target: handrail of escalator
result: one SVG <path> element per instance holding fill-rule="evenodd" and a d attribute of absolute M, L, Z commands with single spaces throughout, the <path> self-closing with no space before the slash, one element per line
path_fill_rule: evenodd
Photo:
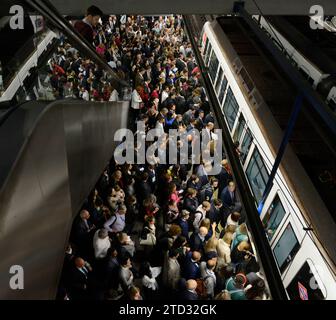
<path fill-rule="evenodd" d="M 64 34 L 76 44 L 77 48 L 82 52 L 86 54 L 96 63 L 107 72 L 111 75 L 112 79 L 113 79 L 122 87 L 129 87 L 129 84 L 125 81 L 119 78 L 119 77 L 116 73 L 108 64 L 93 48 L 86 39 L 77 32 L 72 26 L 57 10 L 49 1 L 33 0 L 25 0 L 25 3 L 34 10 L 38 11 L 41 15 L 47 19 L 50 24 L 51 24 Z"/>

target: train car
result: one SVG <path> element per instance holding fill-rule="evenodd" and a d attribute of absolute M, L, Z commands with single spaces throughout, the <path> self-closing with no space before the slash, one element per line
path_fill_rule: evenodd
<path fill-rule="evenodd" d="M 272 23 L 262 16 L 256 15 L 252 17 L 259 22 L 260 27 L 264 30 L 277 46 L 298 69 L 302 75 L 306 78 L 313 88 L 317 90 L 334 111 L 336 110 L 336 78 L 332 75 L 321 68 L 318 63 L 315 63 L 310 57 L 303 54 L 301 50 L 293 45 Z M 323 27 L 330 32 L 334 32 L 336 31 L 330 30 L 332 22 L 328 21 L 323 23 Z M 336 21 L 336 17 L 334 17 L 332 21 Z"/>
<path fill-rule="evenodd" d="M 302 166 L 292 147 L 288 145 L 284 157 L 275 177 L 271 191 L 268 196 L 260 216 L 267 234 L 271 248 L 289 298 L 294 300 L 319 299 L 336 299 L 336 277 L 334 241 L 335 233 L 335 223 L 311 180 Z M 233 141 L 239 143 L 241 164 L 245 173 L 257 206 L 261 198 L 270 173 L 283 132 L 266 103 L 267 99 L 255 82 L 254 75 L 249 74 L 244 66 L 241 57 L 251 49 L 238 38 L 234 32 L 239 28 L 229 21 L 234 21 L 234 17 L 221 17 L 227 21 L 225 33 L 218 19 L 204 24 L 200 40 L 202 55 L 228 127 Z M 258 70 L 258 64 L 266 63 L 264 58 L 257 59 L 258 49 L 250 62 Z M 279 92 L 269 92 L 280 99 L 286 93 L 281 91 L 279 85 Z M 239 49 L 241 56 L 236 53 Z"/>

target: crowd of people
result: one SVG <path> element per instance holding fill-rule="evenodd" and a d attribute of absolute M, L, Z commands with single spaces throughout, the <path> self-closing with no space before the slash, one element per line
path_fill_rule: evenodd
<path fill-rule="evenodd" d="M 151 300 L 155 299 L 206 300 L 210 299 L 225 300 L 269 299 L 265 283 L 250 242 L 244 215 L 230 167 L 224 154 L 219 174 L 214 175 L 208 174 L 206 162 L 192 163 L 192 155 L 187 164 L 161 164 L 158 156 L 144 164 L 131 163 L 119 164 L 112 159 L 74 222 L 66 254 L 58 295 L 58 299 L 100 299 Z M 152 17 L 134 16 L 111 16 L 102 23 L 91 14 L 101 16 L 100 12 L 92 9 L 77 27 L 96 48 L 118 74 L 132 85 L 130 126 L 135 130 L 135 123 L 139 120 L 146 122 L 145 131 L 154 128 L 160 129 L 165 138 L 161 150 L 168 153 L 169 129 L 173 128 L 188 133 L 195 129 L 207 129 L 212 134 L 215 122 L 209 106 L 191 46 L 185 33 L 181 16 Z M 80 90 L 89 91 L 89 97 L 100 100 L 111 100 L 115 89 L 108 83 L 95 93 L 94 79 L 102 79 L 93 65 L 88 77 L 83 75 L 84 83 L 80 83 Z M 87 25 L 93 21 L 97 23 L 89 25 L 96 33 L 91 33 Z M 193 135 L 189 134 L 188 144 L 193 144 Z M 179 141 L 175 147 L 179 150 L 183 142 Z M 72 57 L 71 69 L 76 60 L 76 55 Z M 85 68 L 80 62 L 78 68 Z M 100 95 L 105 89 L 106 95 Z M 114 99 L 118 99 L 117 91 Z"/>

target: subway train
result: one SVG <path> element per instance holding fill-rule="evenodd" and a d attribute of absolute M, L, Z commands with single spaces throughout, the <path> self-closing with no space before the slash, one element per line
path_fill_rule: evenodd
<path fill-rule="evenodd" d="M 275 117 L 274 112 L 285 109 L 287 100 L 281 101 L 289 94 L 287 89 L 283 89 L 275 70 L 257 48 L 253 47 L 247 32 L 241 31 L 244 26 L 238 18 L 227 16 L 206 22 L 203 27 L 199 41 L 201 53 L 222 110 L 224 118 L 233 140 L 238 147 L 241 163 L 257 206 L 263 194 L 283 133 L 282 129 L 286 128 L 288 118 L 284 119 L 281 126 L 279 119 L 284 118 L 284 113 Z M 304 157 L 298 157 L 298 145 L 288 145 L 280 166 L 276 174 L 272 188 L 266 199 L 263 209 L 260 214 L 271 248 L 289 298 L 294 300 L 321 299 L 331 300 L 336 299 L 335 236 L 335 223 L 330 208 L 325 203 L 302 163 Z M 301 68 L 311 68 L 310 73 L 316 87 L 322 77 L 317 68 L 305 60 Z M 277 98 L 282 107 L 270 111 L 272 103 L 276 104 Z M 302 139 L 300 147 L 305 147 L 308 153 L 309 141 Z M 304 59 L 296 52 L 291 56 L 299 62 Z M 270 90 L 272 83 L 275 90 Z M 313 144 L 311 150 L 315 149 Z"/>
<path fill-rule="evenodd" d="M 336 109 L 336 76 L 323 70 L 318 63 L 312 62 L 309 56 L 302 53 L 300 48 L 294 47 L 292 43 L 273 25 L 271 21 L 262 16 L 255 15 L 253 18 L 258 21 L 260 26 L 273 41 L 276 46 L 288 57 L 312 86 L 322 97 L 335 113 Z M 333 33 L 336 31 L 330 29 L 331 22 L 323 24 L 328 32 Z M 336 17 L 334 17 L 332 21 L 336 21 Z"/>

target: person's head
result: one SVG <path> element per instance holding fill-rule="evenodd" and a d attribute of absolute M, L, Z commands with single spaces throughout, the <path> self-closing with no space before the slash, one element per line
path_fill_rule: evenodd
<path fill-rule="evenodd" d="M 231 300 L 231 294 L 226 290 L 224 290 L 222 291 L 216 295 L 214 299 L 217 300 Z"/>
<path fill-rule="evenodd" d="M 207 242 L 205 246 L 206 251 L 216 251 L 216 250 L 218 243 L 218 239 L 215 237 L 211 238 L 207 241 Z"/>
<path fill-rule="evenodd" d="M 120 265 L 123 267 L 130 268 L 132 266 L 130 258 L 128 255 L 124 255 L 126 256 L 121 257 L 120 261 Z"/>
<path fill-rule="evenodd" d="M 199 182 L 199 178 L 196 174 L 192 174 L 190 178 L 191 181 L 195 184 L 197 184 Z"/>
<path fill-rule="evenodd" d="M 76 267 L 79 268 L 80 268 L 84 267 L 85 263 L 84 259 L 80 258 L 82 257 L 78 257 L 76 258 L 75 258 L 74 262 Z"/>
<path fill-rule="evenodd" d="M 227 264 L 229 265 L 224 266 L 219 270 L 220 276 L 226 279 L 228 279 L 234 275 L 234 266 L 231 264 Z"/>
<path fill-rule="evenodd" d="M 135 196 L 134 195 L 130 195 L 127 199 L 127 203 L 129 206 L 134 205 L 137 203 L 137 200 Z"/>
<path fill-rule="evenodd" d="M 248 241 L 241 241 L 239 244 L 239 248 L 242 252 L 243 250 L 247 251 L 251 250 L 251 246 Z"/>
<path fill-rule="evenodd" d="M 228 184 L 228 189 L 230 192 L 234 192 L 235 190 L 235 186 L 236 188 L 235 183 L 234 181 L 230 181 Z"/>
<path fill-rule="evenodd" d="M 169 229 L 168 233 L 171 237 L 175 237 L 179 236 L 182 232 L 181 227 L 179 225 L 173 224 L 172 224 Z"/>
<path fill-rule="evenodd" d="M 201 221 L 200 226 L 201 227 L 206 227 L 209 231 L 211 226 L 211 220 L 209 218 L 205 218 Z"/>
<path fill-rule="evenodd" d="M 192 188 L 188 188 L 186 192 L 186 196 L 192 198 L 196 197 L 197 193 L 196 189 Z"/>
<path fill-rule="evenodd" d="M 143 173 L 141 177 L 142 181 L 146 181 L 145 182 L 148 180 L 149 174 L 147 172 L 143 172 Z"/>
<path fill-rule="evenodd" d="M 205 237 L 208 233 L 208 229 L 206 227 L 202 226 L 199 228 L 199 234 L 203 237 Z"/>
<path fill-rule="evenodd" d="M 90 215 L 88 211 L 86 210 L 82 210 L 80 213 L 80 218 L 83 220 L 88 220 L 90 217 Z"/>
<path fill-rule="evenodd" d="M 190 212 L 186 210 L 182 210 L 181 214 L 181 218 L 184 220 L 188 220 L 190 216 Z"/>
<path fill-rule="evenodd" d="M 199 262 L 201 259 L 201 253 L 198 251 L 193 251 L 192 254 L 192 260 L 197 261 L 195 262 Z"/>
<path fill-rule="evenodd" d="M 233 224 L 229 225 L 225 228 L 225 233 L 231 233 L 233 234 L 236 230 L 237 226 L 236 228 L 236 225 L 231 225 Z"/>
<path fill-rule="evenodd" d="M 108 249 L 107 254 L 107 256 L 114 258 L 118 256 L 118 254 L 117 250 L 113 247 L 112 246 Z"/>
<path fill-rule="evenodd" d="M 112 175 L 114 179 L 118 181 L 122 178 L 122 174 L 121 170 L 117 170 L 112 174 L 114 175 Z"/>
<path fill-rule="evenodd" d="M 223 237 L 223 241 L 228 244 L 230 245 L 232 241 L 233 237 L 233 233 L 229 232 L 226 232 Z"/>
<path fill-rule="evenodd" d="M 172 182 L 170 184 L 169 182 L 168 189 L 169 194 L 170 194 L 176 191 L 176 184 Z"/>
<path fill-rule="evenodd" d="M 247 228 L 246 223 L 241 223 L 243 224 L 239 225 L 238 230 L 241 234 L 247 235 L 248 231 L 247 233 Z"/>
<path fill-rule="evenodd" d="M 92 5 L 87 9 L 86 16 L 86 20 L 94 27 L 98 24 L 99 20 L 103 15 L 103 12 L 97 7 Z"/>
<path fill-rule="evenodd" d="M 98 238 L 103 239 L 107 238 L 108 236 L 108 232 L 107 230 L 103 228 L 104 229 L 100 229 L 98 232 Z"/>
<path fill-rule="evenodd" d="M 203 201 L 202 204 L 203 211 L 204 209 L 206 212 L 210 211 L 211 207 L 211 206 L 210 202 L 206 201 Z"/>
<path fill-rule="evenodd" d="M 216 261 L 215 259 L 211 259 L 206 262 L 206 266 L 208 270 L 214 270 L 216 266 Z"/>
<path fill-rule="evenodd" d="M 173 244 L 172 248 L 176 248 L 177 249 L 183 247 L 185 244 L 186 246 L 187 241 L 185 237 L 180 235 L 175 239 L 175 240 Z"/>
<path fill-rule="evenodd" d="M 168 254 L 169 258 L 176 259 L 177 259 L 179 255 L 179 251 L 175 249 L 170 249 L 172 250 L 169 250 Z"/>
<path fill-rule="evenodd" d="M 220 209 L 223 205 L 222 200 L 220 199 L 214 199 L 213 202 L 214 206 L 218 209 Z"/>
<path fill-rule="evenodd" d="M 129 290 L 129 296 L 131 300 L 141 300 L 142 298 L 140 293 L 140 289 L 138 287 L 132 286 Z"/>
<path fill-rule="evenodd" d="M 218 179 L 216 178 L 212 178 L 211 180 L 211 184 L 213 188 L 217 188 L 219 183 Z"/>
<path fill-rule="evenodd" d="M 232 221 L 237 222 L 238 222 L 241 216 L 239 212 L 233 212 L 231 215 L 231 217 Z"/>
<path fill-rule="evenodd" d="M 127 243 L 129 239 L 129 235 L 128 237 L 127 233 L 121 232 L 119 234 L 118 232 L 117 238 L 120 244 L 123 245 Z"/>
<path fill-rule="evenodd" d="M 247 283 L 247 279 L 245 275 L 242 273 L 238 273 L 234 278 L 235 286 L 238 288 L 244 288 L 245 284 Z"/>
<path fill-rule="evenodd" d="M 197 288 L 197 284 L 196 280 L 192 279 L 190 279 L 186 281 L 186 289 L 189 290 L 195 290 Z"/>

